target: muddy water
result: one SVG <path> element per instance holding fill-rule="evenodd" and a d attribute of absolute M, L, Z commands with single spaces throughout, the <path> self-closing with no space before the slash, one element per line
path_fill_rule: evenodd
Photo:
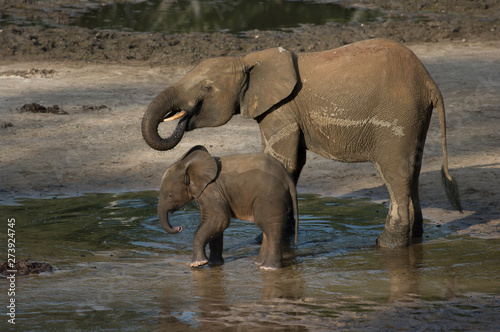
<path fill-rule="evenodd" d="M 330 22 L 346 23 L 352 21 L 366 21 L 374 19 L 382 14 L 375 11 L 356 8 L 347 8 L 338 4 L 327 2 L 323 2 L 288 0 L 282 1 L 266 0 L 250 1 L 232 0 L 214 1 L 210 0 L 192 1 L 181 0 L 177 1 L 151 0 L 135 3 L 112 3 L 89 11 L 81 16 L 74 17 L 72 24 L 89 28 L 110 29 L 149 32 L 212 32 L 227 31 L 233 33 L 256 29 L 265 30 L 297 27 L 301 24 L 316 24 L 320 25 Z"/>
<path fill-rule="evenodd" d="M 470 293 L 500 294 L 499 240 L 483 240 L 453 236 L 429 223 L 425 225 L 426 237 L 423 244 L 400 250 L 379 250 L 372 245 L 382 229 L 387 210 L 385 206 L 364 200 L 322 198 L 311 195 L 300 195 L 300 210 L 301 222 L 298 246 L 287 249 L 285 256 L 285 268 L 275 271 L 262 271 L 253 264 L 260 247 L 254 240 L 260 231 L 251 223 L 235 220 L 225 233 L 225 264 L 218 267 L 191 269 L 189 265 L 192 251 L 191 241 L 199 220 L 199 211 L 194 203 L 171 216 L 172 225 L 183 225 L 185 231 L 176 235 L 168 235 L 160 228 L 156 215 L 157 192 L 118 194 L 90 194 L 77 197 L 50 199 L 23 199 L 15 206 L 0 206 L 2 218 L 16 218 L 16 256 L 51 263 L 55 269 L 53 273 L 17 279 L 15 300 L 17 305 L 16 326 L 17 330 L 162 330 L 183 331 L 196 330 L 217 331 L 242 327 L 264 330 L 279 328 L 286 330 L 313 330 L 336 326 L 350 313 L 377 312 L 379 307 L 394 301 L 444 301 Z M 5 260 L 7 239 L 4 223 L 0 240 L 1 257 Z M 0 293 L 7 294 L 7 280 L 0 280 Z M 5 318 L 0 320 L 0 331 L 9 328 Z M 5 308 L 8 299 L 2 295 L 1 307 Z"/>

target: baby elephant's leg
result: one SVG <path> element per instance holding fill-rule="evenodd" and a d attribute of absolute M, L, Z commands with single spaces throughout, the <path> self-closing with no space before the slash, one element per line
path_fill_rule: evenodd
<path fill-rule="evenodd" d="M 202 211 L 201 222 L 193 240 L 193 257 L 191 267 L 195 267 L 204 265 L 210 263 L 215 265 L 223 263 L 222 254 L 222 248 L 223 244 L 222 240 L 223 232 L 229 225 L 230 219 L 230 213 L 225 204 L 217 201 L 209 201 L 209 208 L 204 201 L 200 206 L 200 210 Z M 207 257 L 205 249 L 207 244 L 210 244 L 211 253 L 210 254 L 210 259 Z"/>
<path fill-rule="evenodd" d="M 255 264 L 262 266 L 267 257 L 267 254 L 269 250 L 268 247 L 268 242 L 265 233 L 262 233 L 262 235 L 261 248 L 258 256 L 255 262 Z"/>
<path fill-rule="evenodd" d="M 256 262 L 263 269 L 276 269 L 282 267 L 282 243 L 284 227 L 284 216 L 278 216 L 280 217 L 268 218 L 267 220 L 259 222 L 263 230 L 263 240 L 260 252 Z"/>
<path fill-rule="evenodd" d="M 265 257 L 260 268 L 265 269 L 276 269 L 282 267 L 282 227 L 275 227 L 279 229 L 273 230 L 274 229 L 269 230 L 268 234 L 266 236 L 266 231 L 264 231 L 265 236 L 266 248 Z"/>
<path fill-rule="evenodd" d="M 221 234 L 213 238 L 209 243 L 210 253 L 209 260 L 209 264 L 212 265 L 220 265 L 224 264 L 224 260 L 222 256 L 223 248 L 223 233 L 221 233 Z"/>
<path fill-rule="evenodd" d="M 201 227 L 200 227 L 194 237 L 193 242 L 193 254 L 192 261 L 190 265 L 191 267 L 195 267 L 202 266 L 208 264 L 209 261 L 206 252 L 205 248 L 207 243 L 206 239 L 201 235 L 200 231 Z"/>
<path fill-rule="evenodd" d="M 191 267 L 196 267 L 205 265 L 209 263 L 209 260 L 206 254 L 206 246 L 209 241 L 214 238 L 218 235 L 215 228 L 213 227 L 212 222 L 207 221 L 203 221 L 203 215 L 202 217 L 202 221 L 193 239 L 193 256 L 191 264 Z"/>

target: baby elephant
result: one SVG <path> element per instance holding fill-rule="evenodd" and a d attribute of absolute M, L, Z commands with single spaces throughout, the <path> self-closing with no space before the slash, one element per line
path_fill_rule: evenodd
<path fill-rule="evenodd" d="M 256 263 L 264 269 L 273 269 L 282 267 L 282 246 L 285 230 L 292 214 L 295 214 L 295 244 L 297 239 L 298 216 L 296 188 L 291 178 L 280 162 L 265 154 L 250 154 L 213 158 L 203 146 L 195 146 L 167 170 L 162 178 L 158 208 L 159 219 L 164 230 L 172 235 L 183 230 L 181 226 L 171 227 L 167 216 L 195 198 L 198 203 L 201 213 L 201 223 L 194 237 L 192 267 L 208 264 L 215 265 L 223 264 L 222 252 L 223 246 L 223 232 L 229 226 L 231 217 L 254 222 L 263 232 L 262 246 Z M 206 256 L 205 247 L 208 242 L 210 249 L 210 258 Z"/>

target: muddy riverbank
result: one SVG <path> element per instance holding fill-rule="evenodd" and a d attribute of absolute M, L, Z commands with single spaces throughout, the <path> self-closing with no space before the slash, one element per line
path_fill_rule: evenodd
<path fill-rule="evenodd" d="M 365 0 L 344 2 L 346 6 L 375 9 L 381 16 L 365 22 L 353 20 L 347 24 L 331 23 L 319 26 L 307 25 L 272 31 L 251 30 L 237 35 L 226 33 L 159 33 L 90 29 L 69 25 L 75 16 L 105 4 L 101 1 L 77 0 L 66 0 L 55 3 L 49 1 L 21 2 L 14 0 L 5 0 L 0 5 L 0 11 L 17 19 L 22 25 L 3 26 L 0 36 L 0 57 L 5 60 L 22 61 L 39 61 L 44 60 L 98 62 L 110 62 L 128 64 L 145 62 L 149 65 L 190 66 L 207 57 L 236 55 L 279 45 L 294 52 L 319 51 L 374 37 L 391 39 L 405 43 L 430 42 L 484 42 L 500 39 L 500 4 L 495 0 L 473 1 L 447 1 L 443 4 L 431 0 L 421 1 L 417 4 L 398 1 L 379 6 L 376 1 Z M 38 26 L 25 26 L 30 22 L 39 22 Z M 231 11 L 230 3 L 224 10 Z"/>

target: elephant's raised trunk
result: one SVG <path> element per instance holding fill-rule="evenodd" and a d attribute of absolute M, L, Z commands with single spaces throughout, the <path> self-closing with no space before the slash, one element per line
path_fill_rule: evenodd
<path fill-rule="evenodd" d="M 158 132 L 158 127 L 160 123 L 178 116 L 181 111 L 176 92 L 174 88 L 167 88 L 154 99 L 147 109 L 142 120 L 142 134 L 145 141 L 151 148 L 162 151 L 169 150 L 175 147 L 181 140 L 186 129 L 189 119 L 188 113 L 182 116 L 176 128 L 171 136 L 167 138 L 162 138 Z"/>
<path fill-rule="evenodd" d="M 182 231 L 182 226 L 178 226 L 172 227 L 169 222 L 168 217 L 168 211 L 162 204 L 158 204 L 158 214 L 161 226 L 167 233 L 172 234 L 176 234 Z"/>

